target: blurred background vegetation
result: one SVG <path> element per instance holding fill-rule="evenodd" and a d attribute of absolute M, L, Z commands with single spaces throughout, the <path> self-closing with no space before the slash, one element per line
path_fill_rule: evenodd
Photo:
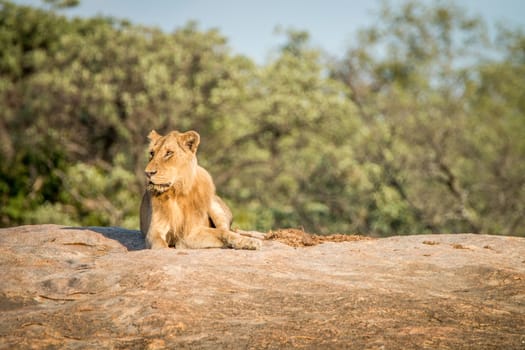
<path fill-rule="evenodd" d="M 394 8 L 384 5 L 376 26 L 364 29 L 342 59 L 329 59 L 310 45 L 307 32 L 287 30 L 288 41 L 271 61 L 261 66 L 246 57 L 232 54 L 226 39 L 217 30 L 202 31 L 195 22 L 171 33 L 111 18 L 73 19 L 60 15 L 59 7 L 73 5 L 79 1 L 50 0 L 47 11 L 0 0 L 0 226 L 43 223 L 75 225 L 114 225 L 138 229 L 138 205 L 144 185 L 146 136 L 153 127 L 161 132 L 195 129 L 202 135 L 198 161 L 213 174 L 219 193 L 234 211 L 234 227 L 263 230 L 280 227 L 301 227 L 313 233 L 358 233 L 380 236 L 399 234 L 469 232 L 525 236 L 525 34 L 518 30 L 500 28 L 496 38 L 490 38 L 483 20 L 466 17 L 462 8 L 413 2 Z"/>

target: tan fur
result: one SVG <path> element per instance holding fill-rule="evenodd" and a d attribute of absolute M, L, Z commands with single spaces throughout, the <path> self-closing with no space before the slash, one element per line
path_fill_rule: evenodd
<path fill-rule="evenodd" d="M 145 170 L 148 182 L 147 189 L 143 196 L 140 209 L 140 226 L 146 240 L 146 247 L 154 249 L 167 247 L 186 248 L 210 248 L 229 247 L 237 249 L 260 249 L 260 241 L 255 239 L 242 236 L 230 230 L 232 217 L 231 212 L 224 202 L 215 193 L 215 187 L 209 173 L 197 163 L 196 153 L 200 140 L 199 134 L 194 131 L 189 131 L 185 133 L 174 131 L 165 136 L 161 136 L 153 130 L 148 137 L 150 141 L 149 149 L 151 158 Z"/>

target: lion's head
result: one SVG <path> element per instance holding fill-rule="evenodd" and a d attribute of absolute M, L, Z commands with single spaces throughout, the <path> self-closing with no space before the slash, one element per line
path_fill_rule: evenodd
<path fill-rule="evenodd" d="M 174 130 L 165 136 L 159 134 L 154 130 L 147 136 L 150 141 L 149 151 L 150 159 L 148 164 L 145 169 L 148 190 L 155 194 L 160 194 L 172 188 L 177 192 L 184 192 L 190 186 L 194 179 L 197 167 L 196 152 L 200 141 L 200 137 L 198 133 L 194 131 L 190 131 L 183 133 Z"/>

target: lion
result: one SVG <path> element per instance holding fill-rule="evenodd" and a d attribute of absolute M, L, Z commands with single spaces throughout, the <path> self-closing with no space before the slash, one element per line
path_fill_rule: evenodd
<path fill-rule="evenodd" d="M 194 131 L 182 132 L 172 131 L 163 137 L 154 130 L 147 136 L 150 142 L 149 149 L 150 159 L 145 169 L 145 173 L 147 180 L 147 187 L 142 199 L 140 210 L 140 227 L 145 239 L 147 248 L 156 249 L 169 247 L 197 249 L 202 248 L 210 248 L 259 249 L 261 244 L 259 240 L 241 235 L 231 230 L 232 215 L 230 210 L 227 206 L 215 193 L 215 186 L 209 173 L 202 167 L 198 165 L 196 154 L 200 141 L 200 135 Z"/>

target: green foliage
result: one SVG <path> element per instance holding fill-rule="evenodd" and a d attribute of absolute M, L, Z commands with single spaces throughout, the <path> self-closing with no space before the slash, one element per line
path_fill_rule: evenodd
<path fill-rule="evenodd" d="M 195 129 L 202 135 L 198 161 L 212 173 L 220 195 L 232 206 L 237 227 L 263 230 L 290 225 L 317 232 L 356 232 L 379 235 L 463 231 L 523 235 L 525 204 L 525 132 L 524 114 L 525 38 L 519 31 L 502 31 L 497 59 L 480 59 L 480 53 L 492 48 L 480 20 L 466 17 L 455 7 L 428 7 L 412 2 L 396 10 L 384 6 L 379 25 L 364 31 L 342 61 L 328 65 L 317 50 L 310 48 L 307 32 L 289 31 L 278 56 L 261 67 L 247 58 L 231 54 L 225 38 L 216 31 L 201 31 L 194 22 L 170 34 L 110 18 L 68 19 L 51 11 L 40 10 L 0 0 L 0 226 L 50 222 L 71 225 L 117 225 L 137 229 L 147 132 Z M 55 10 L 76 1 L 47 1 Z"/>
<path fill-rule="evenodd" d="M 523 34 L 519 32 L 505 32 L 506 44 L 494 48 L 488 40 L 484 25 L 479 19 L 465 17 L 460 9 L 448 6 L 427 7 L 417 2 L 408 2 L 396 11 L 386 5 L 381 12 L 383 22 L 378 26 L 362 32 L 360 42 L 348 52 L 347 56 L 334 73 L 335 77 L 345 82 L 352 92 L 350 97 L 356 104 L 369 132 L 374 135 L 375 141 L 363 139 L 359 149 L 364 153 L 357 155 L 363 165 L 371 161 L 379 170 L 374 196 L 368 196 L 371 222 L 363 228 L 383 234 L 421 232 L 479 232 L 523 235 L 525 193 L 524 158 L 525 123 L 523 106 L 524 62 L 516 59 L 523 51 Z M 504 53 L 505 57 L 495 60 L 483 58 L 495 52 Z M 378 47 L 386 48 L 385 55 L 374 55 Z"/>

